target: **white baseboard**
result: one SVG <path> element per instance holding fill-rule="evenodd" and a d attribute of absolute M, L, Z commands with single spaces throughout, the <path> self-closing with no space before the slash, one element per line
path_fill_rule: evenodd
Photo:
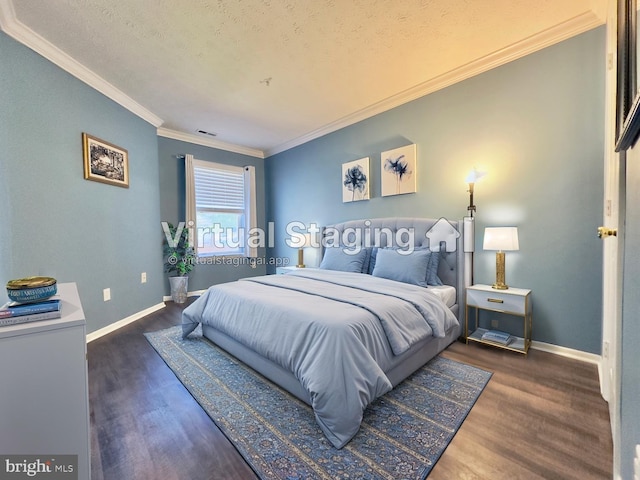
<path fill-rule="evenodd" d="M 187 294 L 188 297 L 199 296 L 206 292 L 206 289 L 202 290 L 201 290 L 189 292 Z M 164 296 L 163 299 L 164 302 L 171 301 L 172 301 L 172 297 L 170 295 L 168 296 Z"/>
<path fill-rule="evenodd" d="M 538 350 L 543 351 L 578 360 L 598 365 L 599 366 L 601 362 L 601 356 L 599 355 L 586 352 L 569 348 L 537 341 L 531 341 L 531 348 Z"/>
<path fill-rule="evenodd" d="M 87 334 L 86 339 L 87 343 L 88 343 L 110 333 L 129 324 L 142 318 L 165 307 L 165 303 L 160 303 L 155 305 L 109 325 L 91 333 Z"/>

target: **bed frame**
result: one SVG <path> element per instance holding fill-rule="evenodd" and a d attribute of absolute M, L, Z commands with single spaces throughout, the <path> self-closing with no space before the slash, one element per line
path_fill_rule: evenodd
<path fill-rule="evenodd" d="M 414 246 L 441 252 L 438 274 L 443 283 L 456 287 L 457 302 L 451 309 L 458 318 L 461 325 L 446 332 L 445 338 L 429 338 L 415 345 L 397 358 L 392 367 L 385 373 L 394 387 L 443 350 L 460 336 L 463 322 L 465 287 L 469 284 L 466 265 L 468 265 L 470 255 L 464 252 L 462 230 L 464 222 L 442 219 L 392 218 L 350 221 L 326 227 L 325 232 L 334 229 L 342 236 L 360 229 L 363 244 L 376 246 L 391 246 L 386 244 L 375 245 L 375 232 L 387 228 L 392 234 L 392 246 L 398 246 L 396 232 L 413 231 Z M 292 373 L 241 344 L 213 327 L 202 324 L 203 335 L 211 341 L 235 357 L 307 404 L 311 404 L 308 393 Z M 368 235 L 370 243 L 363 243 Z"/>

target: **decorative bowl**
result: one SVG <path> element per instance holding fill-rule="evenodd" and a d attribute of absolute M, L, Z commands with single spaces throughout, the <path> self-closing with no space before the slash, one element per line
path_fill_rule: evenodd
<path fill-rule="evenodd" d="M 8 297 L 13 301 L 23 303 L 43 300 L 49 298 L 57 293 L 57 280 L 51 277 L 33 276 L 9 281 L 6 285 Z"/>

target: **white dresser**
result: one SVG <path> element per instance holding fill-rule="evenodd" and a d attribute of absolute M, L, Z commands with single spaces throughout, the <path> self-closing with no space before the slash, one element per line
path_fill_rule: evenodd
<path fill-rule="evenodd" d="M 78 480 L 90 479 L 90 460 L 89 415 L 85 318 L 75 283 L 57 284 L 62 303 L 60 319 L 50 320 L 0 327 L 0 455 L 35 455 L 52 458 L 58 455 L 78 455 Z"/>

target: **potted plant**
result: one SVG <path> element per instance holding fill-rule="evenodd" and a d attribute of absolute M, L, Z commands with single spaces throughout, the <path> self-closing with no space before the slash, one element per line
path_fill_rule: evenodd
<path fill-rule="evenodd" d="M 171 223 L 167 223 L 168 231 L 165 228 L 165 236 L 163 249 L 164 261 L 164 272 L 169 274 L 169 280 L 171 288 L 171 295 L 174 302 L 179 303 L 183 303 L 187 300 L 188 282 L 188 275 L 193 269 L 195 265 L 196 259 L 195 251 L 189 243 L 189 236 L 188 229 L 181 224 L 182 230 L 178 238 L 177 233 L 180 227 L 174 227 Z"/>

